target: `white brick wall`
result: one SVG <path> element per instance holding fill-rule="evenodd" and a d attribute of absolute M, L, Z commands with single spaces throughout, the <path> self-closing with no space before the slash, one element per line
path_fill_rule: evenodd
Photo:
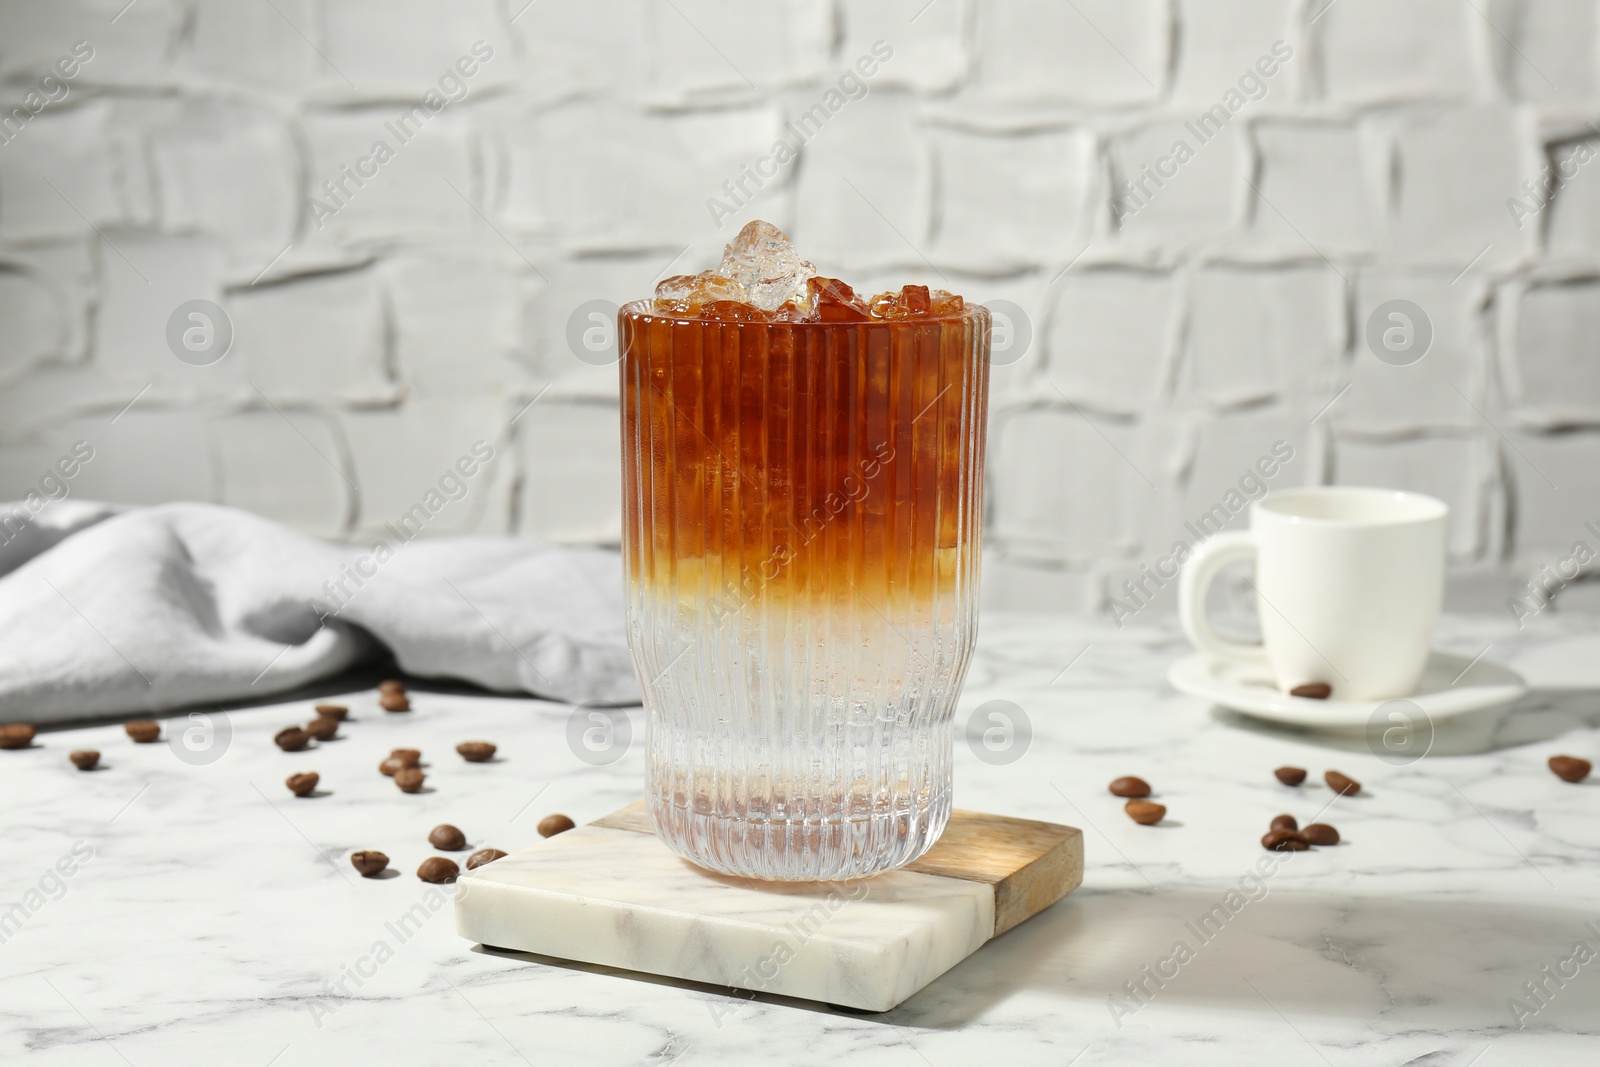
<path fill-rule="evenodd" d="M 133 503 L 195 497 L 248 507 L 323 536 L 366 538 L 419 502 L 479 439 L 496 451 L 427 529 L 606 543 L 618 537 L 616 371 L 573 353 L 569 326 L 588 304 L 644 296 L 660 276 L 704 267 L 741 222 L 760 215 L 784 225 L 819 266 L 872 289 L 912 279 L 1019 306 L 1030 344 L 994 369 L 986 604 L 1101 610 L 1282 440 L 1295 451 L 1271 485 L 1367 481 L 1420 488 L 1451 501 L 1457 601 L 1500 609 L 1513 583 L 1566 554 L 1600 512 L 1600 0 L 780 0 L 561 0 L 139 0 L 0 0 L 0 300 L 0 498 L 20 495 L 78 438 L 96 447 L 71 492 Z M 176 360 L 167 344 L 168 318 L 197 298 L 223 307 L 235 330 L 228 356 L 206 367 Z M 1432 346 L 1409 366 L 1380 361 L 1369 347 L 1369 321 L 1398 300 L 1422 309 Z M 728 191 L 831 92 L 838 105 L 777 172 L 733 195 Z M 68 80 L 43 80 L 80 40 L 94 50 Z M 880 41 L 893 50 L 871 77 L 842 79 Z M 345 183 L 332 217 L 317 218 L 327 180 Z M 402 144 L 388 127 L 403 114 L 427 116 Z M 394 157 L 364 164 L 382 138 Z M 714 220 L 711 197 L 737 209 Z"/>

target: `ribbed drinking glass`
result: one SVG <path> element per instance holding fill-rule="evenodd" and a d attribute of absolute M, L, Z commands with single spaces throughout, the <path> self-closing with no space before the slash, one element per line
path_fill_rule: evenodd
<path fill-rule="evenodd" d="M 953 714 L 975 639 L 990 325 L 988 310 L 971 304 L 958 314 L 863 322 L 727 322 L 660 315 L 644 300 L 619 313 L 623 411 L 624 527 L 628 630 L 648 718 L 647 804 L 659 838 L 690 861 L 715 871 L 761 879 L 820 880 L 854 878 L 905 865 L 932 847 L 950 815 Z"/>

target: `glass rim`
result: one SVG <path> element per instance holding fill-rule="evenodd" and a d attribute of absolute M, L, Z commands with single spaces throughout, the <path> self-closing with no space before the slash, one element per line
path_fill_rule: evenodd
<path fill-rule="evenodd" d="M 960 314 L 932 315 L 901 319 L 884 319 L 870 318 L 864 321 L 782 320 L 739 321 L 683 317 L 654 311 L 652 298 L 642 298 L 622 304 L 617 312 L 619 316 L 638 321 L 655 321 L 706 326 L 767 327 L 786 327 L 806 329 L 824 328 L 885 327 L 966 323 L 992 314 L 986 306 L 968 301 Z"/>

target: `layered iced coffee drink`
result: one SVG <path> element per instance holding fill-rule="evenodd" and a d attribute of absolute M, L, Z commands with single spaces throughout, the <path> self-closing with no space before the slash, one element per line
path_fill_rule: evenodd
<path fill-rule="evenodd" d="M 975 637 L 989 331 L 989 313 L 955 295 L 914 285 L 866 298 L 838 279 L 819 277 L 774 226 L 752 222 L 734 239 L 717 270 L 661 281 L 655 296 L 621 309 L 625 558 L 629 636 L 648 712 L 648 803 L 657 834 L 686 859 L 716 871 L 763 879 L 850 879 L 908 864 L 936 841 L 950 812 L 952 717 Z"/>

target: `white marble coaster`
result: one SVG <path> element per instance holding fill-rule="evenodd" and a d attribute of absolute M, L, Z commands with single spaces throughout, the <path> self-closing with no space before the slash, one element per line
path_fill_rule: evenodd
<path fill-rule="evenodd" d="M 959 825 L 915 865 L 868 879 L 834 883 L 759 883 L 713 875 L 685 862 L 640 828 L 638 805 L 538 843 L 460 877 L 456 893 L 457 932 L 484 945 L 880 1012 L 898 1005 L 996 935 L 1069 892 L 1082 879 L 1081 833 L 1065 826 L 1045 835 L 1032 828 L 1025 847 L 971 857 Z M 1039 829 L 1049 824 L 957 813 L 967 819 L 987 819 L 980 827 L 988 834 L 998 822 Z"/>

